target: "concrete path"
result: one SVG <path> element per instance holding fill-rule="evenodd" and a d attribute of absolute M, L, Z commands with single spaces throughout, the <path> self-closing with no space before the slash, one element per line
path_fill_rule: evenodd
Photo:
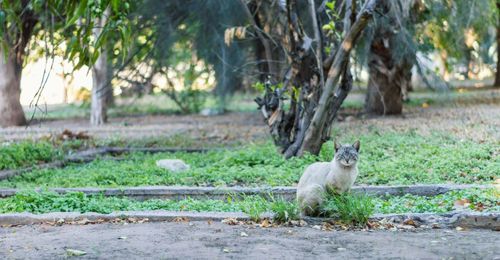
<path fill-rule="evenodd" d="M 485 230 L 421 230 L 416 232 L 402 231 L 323 231 L 310 227 L 292 227 L 264 228 L 246 225 L 232 226 L 218 222 L 166 222 L 131 224 L 117 224 L 109 223 L 89 225 L 70 225 L 56 226 L 40 225 L 0 228 L 0 259 L 59 259 L 68 257 L 68 249 L 84 251 L 85 255 L 78 257 L 85 259 L 252 259 L 349 259 L 353 258 L 386 259 L 390 258 L 407 259 L 500 259 L 498 254 L 500 247 L 500 232 Z"/>

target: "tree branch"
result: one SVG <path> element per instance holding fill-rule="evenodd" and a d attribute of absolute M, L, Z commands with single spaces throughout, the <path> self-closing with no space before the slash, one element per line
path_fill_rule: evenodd
<path fill-rule="evenodd" d="M 368 0 L 356 20 L 349 32 L 346 35 L 335 55 L 332 66 L 329 70 L 327 80 L 325 84 L 324 89 L 319 100 L 317 108 L 312 119 L 311 124 L 307 131 L 304 142 L 304 145 L 299 153 L 300 154 L 305 150 L 309 151 L 313 150 L 313 146 L 317 146 L 319 144 L 309 141 L 314 139 L 313 137 L 320 134 L 324 125 L 326 118 L 326 113 L 327 105 L 331 100 L 333 98 L 337 98 L 336 92 L 336 85 L 346 66 L 350 56 L 350 52 L 354 46 L 361 33 L 365 28 L 372 17 L 378 0 Z"/>

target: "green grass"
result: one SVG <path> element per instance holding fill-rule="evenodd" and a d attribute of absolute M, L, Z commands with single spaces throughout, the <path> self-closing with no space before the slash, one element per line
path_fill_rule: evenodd
<path fill-rule="evenodd" d="M 351 224 L 364 226 L 368 221 L 369 217 L 373 214 L 374 210 L 374 205 L 371 197 L 364 195 L 346 193 L 342 194 L 335 194 L 331 193 L 326 195 L 325 201 L 320 206 L 320 211 L 323 216 L 337 218 L 343 222 L 347 224 Z"/>
<path fill-rule="evenodd" d="M 495 212 L 500 212 L 500 195 L 499 190 L 493 188 L 485 190 L 472 189 L 457 191 L 453 191 L 443 194 L 431 197 L 426 197 L 411 195 L 408 194 L 400 197 L 378 198 L 374 198 L 375 210 L 380 213 L 403 213 L 407 212 L 420 213 L 428 212 L 445 213 L 453 210 L 454 203 L 459 200 L 465 200 L 470 205 L 465 209 L 479 211 L 483 210 Z"/>
<path fill-rule="evenodd" d="M 283 159 L 272 143 L 248 144 L 244 148 L 206 153 L 173 153 L 148 154 L 138 153 L 126 155 L 120 161 L 96 160 L 87 164 L 74 164 L 61 169 L 49 169 L 37 170 L 6 180 L 0 181 L 0 187 L 11 188 L 54 187 L 109 187 L 159 185 L 222 186 L 291 186 L 297 183 L 305 167 L 313 162 L 331 160 L 333 154 L 331 141 L 324 145 L 319 157 L 307 155 L 301 158 Z M 361 150 L 359 168 L 360 172 L 356 184 L 387 185 L 426 183 L 492 183 L 499 175 L 500 163 L 499 146 L 492 143 L 476 143 L 465 140 L 457 140 L 445 135 L 422 136 L 412 132 L 401 133 L 391 132 L 380 133 L 373 129 L 372 133 L 361 136 Z M 157 167 L 155 161 L 163 158 L 179 158 L 191 165 L 191 169 L 185 172 L 175 174 Z M 355 137 L 347 137 L 348 141 L 353 141 Z"/>
<path fill-rule="evenodd" d="M 179 201 L 154 199 L 145 201 L 137 201 L 126 198 L 116 197 L 105 197 L 101 195 L 88 195 L 78 192 L 74 192 L 61 195 L 46 191 L 41 192 L 25 191 L 14 196 L 0 200 L 0 213 L 25 212 L 39 213 L 56 212 L 86 212 L 109 213 L 115 211 L 155 210 L 192 211 L 206 212 L 210 211 L 217 212 L 245 212 L 255 219 L 265 212 L 275 212 L 275 220 L 283 222 L 298 218 L 296 202 L 288 202 L 281 199 L 266 200 L 258 196 L 248 196 L 241 199 L 215 200 L 199 200 L 187 199 Z M 495 189 L 485 190 L 470 189 L 462 191 L 455 191 L 434 197 L 412 196 L 408 195 L 401 197 L 375 198 L 357 195 L 344 195 L 331 198 L 323 206 L 329 216 L 339 217 L 347 222 L 361 223 L 373 213 L 433 212 L 438 213 L 448 212 L 453 210 L 454 201 L 467 199 L 471 203 L 470 209 L 479 211 L 500 212 L 499 193 Z M 373 210 L 366 208 L 373 204 Z M 362 202 L 356 201 L 362 197 Z"/>
<path fill-rule="evenodd" d="M 156 94 L 152 95 L 147 95 L 140 98 L 116 98 L 116 104 L 108 109 L 108 117 L 118 117 L 149 115 L 171 115 L 180 114 L 181 110 L 177 106 L 169 97 L 164 94 Z M 55 119 L 84 118 L 90 116 L 90 106 L 87 102 L 82 104 L 66 104 L 50 105 L 42 112 L 37 108 L 34 119 Z M 245 112 L 257 111 L 257 106 L 253 99 L 259 94 L 253 94 L 239 93 L 227 99 L 226 109 L 230 111 Z M 212 95 L 208 95 L 206 100 L 201 108 L 215 108 L 219 106 L 219 100 Z M 30 118 L 35 110 L 33 107 L 26 110 L 26 116 Z"/>
<path fill-rule="evenodd" d="M 26 141 L 16 143 L 8 143 L 0 144 L 0 170 L 11 169 L 16 169 L 29 166 L 40 163 L 49 162 L 53 160 L 59 156 L 59 151 L 53 147 L 51 143 L 43 141 L 38 142 Z"/>

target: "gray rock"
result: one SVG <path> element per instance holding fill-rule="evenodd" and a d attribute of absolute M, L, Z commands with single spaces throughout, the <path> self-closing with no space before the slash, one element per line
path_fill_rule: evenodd
<path fill-rule="evenodd" d="M 225 112 L 224 111 L 223 109 L 215 108 L 206 108 L 200 111 L 200 115 L 205 116 L 212 116 L 221 115 Z"/>
<path fill-rule="evenodd" d="M 191 167 L 183 161 L 179 159 L 163 159 L 157 161 L 156 164 L 158 167 L 169 170 L 173 172 L 180 172 L 188 170 Z"/>

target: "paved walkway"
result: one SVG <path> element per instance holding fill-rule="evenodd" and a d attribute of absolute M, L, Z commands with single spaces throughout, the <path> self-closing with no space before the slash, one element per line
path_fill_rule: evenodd
<path fill-rule="evenodd" d="M 235 226 L 220 223 L 196 222 L 182 223 L 163 222 L 159 223 L 125 224 L 66 225 L 62 226 L 40 225 L 0 228 L 0 259 L 58 259 L 68 257 L 67 249 L 83 250 L 86 254 L 78 258 L 91 259 L 222 259 L 228 258 L 243 259 L 346 259 L 355 258 L 386 259 L 390 258 L 417 259 L 500 259 L 498 254 L 500 247 L 500 232 L 484 230 L 422 230 L 417 232 L 399 231 L 323 231 L 308 227 L 294 227 L 264 228 L 245 225 Z"/>

